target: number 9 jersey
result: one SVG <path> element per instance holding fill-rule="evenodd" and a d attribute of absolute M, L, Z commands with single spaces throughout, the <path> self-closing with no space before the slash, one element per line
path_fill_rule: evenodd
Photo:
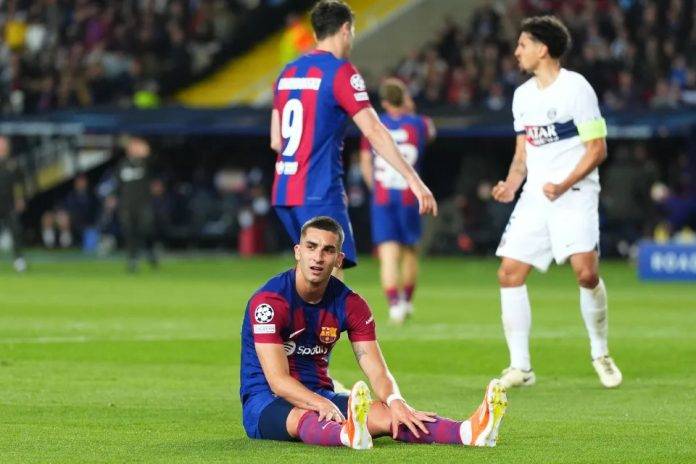
<path fill-rule="evenodd" d="M 348 119 L 361 110 L 371 106 L 363 78 L 349 61 L 337 58 L 330 52 L 315 50 L 288 64 L 275 83 L 273 105 L 280 117 L 282 144 L 277 160 L 272 196 L 272 205 L 279 206 L 321 205 L 345 205 L 345 191 L 342 180 L 343 173 L 342 150 Z"/>

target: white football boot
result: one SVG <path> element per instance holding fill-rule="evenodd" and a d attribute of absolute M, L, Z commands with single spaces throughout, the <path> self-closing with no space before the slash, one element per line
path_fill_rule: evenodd
<path fill-rule="evenodd" d="M 397 325 L 402 325 L 407 317 L 406 309 L 403 303 L 400 302 L 396 304 L 389 307 L 389 313 L 390 323 Z"/>
<path fill-rule="evenodd" d="M 412 302 L 408 301 L 403 301 L 402 303 L 404 310 L 405 318 L 410 318 L 414 313 L 414 307 Z"/>
<path fill-rule="evenodd" d="M 354 385 L 350 393 L 348 403 L 348 414 L 341 431 L 341 440 L 345 446 L 359 450 L 370 449 L 373 445 L 372 439 L 367 426 L 367 421 L 369 410 L 371 406 L 371 397 L 369 389 L 367 385 L 364 381 L 358 381 Z"/>
<path fill-rule="evenodd" d="M 616 365 L 614 361 L 610 356 L 606 355 L 593 360 L 592 364 L 599 377 L 600 381 L 605 388 L 614 388 L 619 386 L 622 382 L 622 373 Z"/>
<path fill-rule="evenodd" d="M 536 376 L 533 370 L 526 371 L 512 367 L 508 367 L 502 371 L 501 379 L 500 380 L 502 385 L 507 388 L 522 386 L 530 386 L 535 384 L 536 380 Z"/>
<path fill-rule="evenodd" d="M 476 411 L 472 414 L 468 420 L 464 421 L 460 427 L 460 437 L 464 445 L 481 447 L 485 446 L 492 447 L 496 446 L 500 424 L 507 408 L 507 399 L 505 388 L 498 379 L 494 379 L 489 382 L 486 390 L 483 401 Z"/>

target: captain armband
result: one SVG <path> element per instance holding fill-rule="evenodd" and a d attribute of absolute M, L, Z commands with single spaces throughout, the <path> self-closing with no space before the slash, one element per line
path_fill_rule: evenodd
<path fill-rule="evenodd" d="M 600 118 L 585 122 L 577 125 L 579 135 L 582 142 L 586 142 L 590 140 L 601 138 L 605 138 L 607 135 L 607 128 L 605 119 L 600 117 Z"/>

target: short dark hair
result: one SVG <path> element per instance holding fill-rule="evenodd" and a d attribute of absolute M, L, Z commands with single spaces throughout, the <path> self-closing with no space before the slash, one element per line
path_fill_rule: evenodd
<path fill-rule="evenodd" d="M 400 107 L 404 104 L 407 90 L 403 82 L 395 78 L 389 78 L 382 83 L 379 90 L 380 99 L 396 107 Z"/>
<path fill-rule="evenodd" d="M 305 237 L 307 229 L 312 228 L 328 231 L 336 234 L 339 238 L 338 249 L 340 250 L 344 241 L 344 232 L 342 226 L 334 219 L 328 216 L 316 216 L 305 222 L 301 229 L 301 237 Z"/>
<path fill-rule="evenodd" d="M 533 39 L 546 45 L 550 56 L 556 59 L 560 58 L 571 48 L 572 38 L 567 28 L 556 16 L 537 16 L 524 19 L 521 24 L 520 33 L 525 32 L 532 36 Z"/>
<path fill-rule="evenodd" d="M 337 33 L 343 24 L 347 22 L 351 24 L 354 22 L 354 13 L 347 4 L 340 0 L 320 0 L 312 9 L 310 14 L 312 26 L 318 41 Z"/>

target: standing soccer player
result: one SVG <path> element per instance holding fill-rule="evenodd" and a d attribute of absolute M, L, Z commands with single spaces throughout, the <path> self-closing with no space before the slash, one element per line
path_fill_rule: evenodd
<path fill-rule="evenodd" d="M 271 122 L 271 148 L 278 153 L 272 196 L 272 204 L 294 243 L 299 243 L 299 232 L 302 224 L 311 217 L 325 215 L 335 218 L 346 231 L 344 269 L 357 265 L 356 249 L 348 215 L 346 194 L 342 180 L 343 170 L 341 154 L 346 126 L 350 116 L 370 143 L 405 179 L 419 202 L 421 214 L 437 213 L 437 204 L 432 194 L 409 163 L 404 160 L 392 138 L 371 106 L 363 78 L 348 60 L 354 38 L 354 15 L 348 5 L 338 0 L 321 0 L 312 8 L 311 21 L 317 41 L 317 48 L 285 66 L 274 86 L 274 98 Z"/>
<path fill-rule="evenodd" d="M 498 274 L 501 291 L 502 320 L 511 360 L 501 379 L 506 386 L 534 385 L 536 378 L 531 366 L 529 347 L 531 312 L 525 281 L 532 268 L 545 272 L 554 258 L 559 265 L 569 259 L 580 287 L 580 308 L 590 339 L 592 363 L 602 384 L 608 388 L 617 387 L 622 382 L 622 375 L 609 353 L 607 341 L 607 297 L 604 283 L 598 274 L 598 247 L 599 243 L 598 202 L 600 187 L 597 167 L 606 159 L 606 124 L 600 113 L 595 92 L 583 76 L 561 67 L 559 60 L 570 47 L 571 39 L 567 29 L 555 16 L 531 17 L 523 21 L 515 55 L 521 68 L 534 76 L 515 91 L 512 108 L 517 136 L 515 154 L 506 180 L 498 182 L 493 191 L 493 197 L 500 202 L 511 202 L 526 177 L 526 183 L 496 252 L 502 259 Z"/>
<path fill-rule="evenodd" d="M 22 237 L 21 222 L 19 217 L 25 206 L 24 199 L 21 195 L 17 195 L 22 189 L 17 188 L 23 184 L 22 175 L 15 161 L 10 158 L 11 146 L 9 138 L 5 136 L 0 136 L 0 232 L 3 227 L 7 227 L 12 238 L 14 260 L 12 265 L 17 272 L 24 272 L 27 267 L 22 250 Z"/>
<path fill-rule="evenodd" d="M 357 449 L 371 449 L 373 436 L 389 435 L 395 440 L 412 443 L 436 443 L 492 447 L 496 445 L 500 425 L 507 406 L 506 392 L 497 378 L 490 381 L 481 404 L 467 420 L 458 421 L 415 410 L 403 398 L 395 379 L 388 369 L 377 340 L 374 319 L 367 302 L 331 274 L 344 258 L 341 248 L 345 233 L 337 221 L 325 216 L 311 219 L 301 227 L 299 244 L 294 247 L 296 267 L 272 278 L 251 296 L 244 314 L 241 335 L 240 397 L 243 410 L 243 425 L 250 438 L 295 441 L 324 446 L 346 446 Z M 332 350 L 344 330 L 350 340 L 357 361 L 370 383 L 377 398 L 373 403 L 366 382 L 358 381 L 348 395 L 335 392 L 328 370 Z"/>
<path fill-rule="evenodd" d="M 405 317 L 413 313 L 412 299 L 416 283 L 418 267 L 417 245 L 421 236 L 421 222 L 416 198 L 403 177 L 372 149 L 368 140 L 363 137 L 361 145 L 360 160 L 364 180 L 372 191 L 371 214 L 372 238 L 379 254 L 381 282 L 388 301 L 390 319 L 397 324 L 403 323 Z M 426 143 L 435 139 L 435 128 L 430 119 L 414 114 L 412 100 L 405 85 L 398 79 L 391 78 L 384 81 L 380 88 L 380 100 L 385 111 L 379 118 L 389 131 L 407 163 L 419 171 Z"/>

